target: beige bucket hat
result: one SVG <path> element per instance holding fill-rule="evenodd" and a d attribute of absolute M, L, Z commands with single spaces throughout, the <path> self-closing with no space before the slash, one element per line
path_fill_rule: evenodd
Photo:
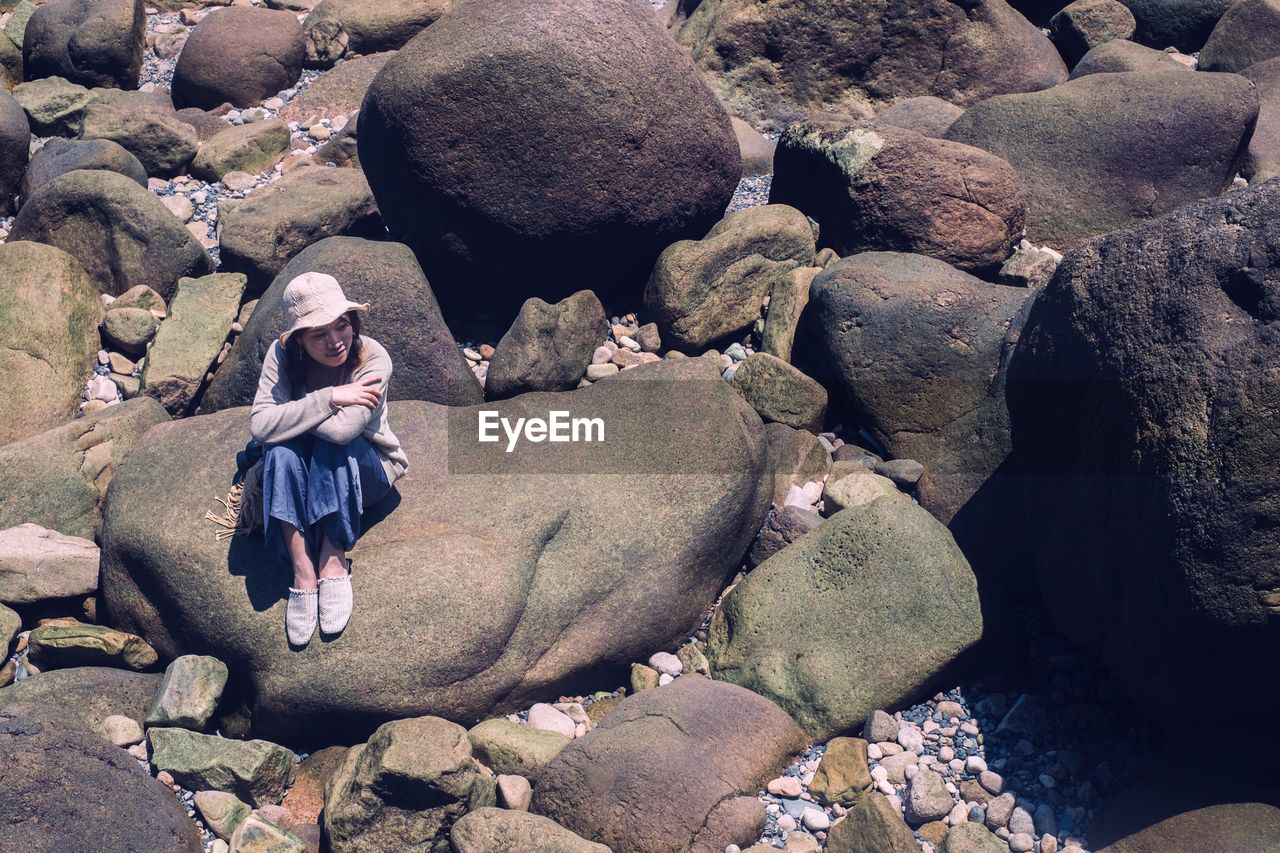
<path fill-rule="evenodd" d="M 307 272 L 292 279 L 285 288 L 282 299 L 286 317 L 291 324 L 280 336 L 281 345 L 285 344 L 293 333 L 303 329 L 327 325 L 351 310 L 369 311 L 369 303 L 356 303 L 348 300 L 335 277 L 319 272 Z"/>

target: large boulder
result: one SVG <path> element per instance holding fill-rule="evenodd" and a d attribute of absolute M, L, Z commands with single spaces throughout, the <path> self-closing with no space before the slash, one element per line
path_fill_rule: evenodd
<path fill-rule="evenodd" d="M 7 215 L 13 213 L 16 208 L 15 197 L 23 183 L 23 178 L 28 166 L 31 135 L 28 119 L 22 107 L 16 99 L 7 92 L 0 91 L 0 214 Z"/>
<path fill-rule="evenodd" d="M 388 61 L 371 86 L 360 113 L 359 156 L 392 235 L 415 249 L 443 302 L 476 304 L 511 315 L 531 295 L 554 301 L 581 289 L 594 289 L 606 302 L 611 294 L 636 296 L 660 251 L 675 240 L 700 236 L 721 217 L 741 174 L 740 156 L 728 115 L 646 6 L 627 0 L 476 0 L 439 19 Z"/>
<path fill-rule="evenodd" d="M 103 311 L 97 288 L 76 259 L 56 247 L 18 240 L 0 245 L 0 370 L 9 385 L 0 401 L 0 445 L 61 425 L 75 414 L 84 382 L 100 345 L 98 327 Z"/>
<path fill-rule="evenodd" d="M 1229 7 L 1218 21 L 1199 54 L 1199 68 L 1208 71 L 1239 72 L 1255 64 L 1280 55 L 1280 0 L 1241 0 Z"/>
<path fill-rule="evenodd" d="M 359 110 L 369 86 L 393 53 L 385 52 L 348 59 L 316 77 L 308 88 L 292 98 L 278 114 L 278 118 L 288 122 L 299 121 L 316 116 L 323 117 L 347 116 Z"/>
<path fill-rule="evenodd" d="M 875 115 L 874 123 L 878 125 L 886 124 L 911 130 L 929 137 L 942 137 L 950 126 L 965 110 L 941 98 L 925 95 L 902 99 Z"/>
<path fill-rule="evenodd" d="M 813 230 L 802 212 L 786 205 L 754 206 L 726 216 L 701 239 L 679 241 L 668 246 L 657 259 L 643 295 L 645 312 L 658 325 L 664 345 L 672 349 L 697 351 L 725 336 L 750 328 L 759 317 L 765 298 L 779 282 L 788 282 L 793 270 L 813 264 L 815 246 Z"/>
<path fill-rule="evenodd" d="M 986 149 L 1008 161 L 1021 176 L 1027 201 L 1026 229 L 1029 240 L 1065 251 L 1093 237 L 1223 191 L 1230 184 L 1257 117 L 1258 101 L 1253 85 L 1240 76 L 1169 71 L 1088 75 L 1043 92 L 995 97 L 971 108 L 950 127 L 946 138 Z"/>
<path fill-rule="evenodd" d="M 371 303 L 371 310 L 362 320 L 362 332 L 382 343 L 392 360 L 394 375 L 389 393 L 392 400 L 421 400 L 449 405 L 476 405 L 484 397 L 442 316 L 430 286 L 409 249 L 399 243 L 370 241 L 351 237 L 332 237 L 319 241 L 304 250 L 285 266 L 258 304 L 200 402 L 201 411 L 207 412 L 252 404 L 266 352 L 288 325 L 281 297 L 290 279 L 312 270 L 335 276 L 351 300 Z"/>
<path fill-rule="evenodd" d="M 1133 35 L 1136 23 L 1132 12 L 1118 0 L 1074 0 L 1050 19 L 1050 30 L 1054 38 L 1054 42 L 1069 67 L 1073 66 L 1091 49 L 1111 41 L 1127 39 Z"/>
<path fill-rule="evenodd" d="M 843 510 L 754 569 L 725 597 L 710 626 L 707 654 L 714 676 L 747 688 L 778 703 L 816 740 L 856 731 L 876 708 L 905 706 L 925 692 L 947 665 L 980 638 L 983 626 L 975 577 L 948 530 L 908 498 L 897 494 Z"/>
<path fill-rule="evenodd" d="M 1033 91 L 1053 86 L 1066 79 L 1066 69 L 1050 41 L 1002 0 L 979 0 L 960 5 L 943 0 L 876 2 L 868 0 L 821 0 L 805 3 L 777 4 L 756 0 L 702 0 L 686 19 L 677 18 L 673 35 L 689 51 L 715 91 L 736 114 L 774 131 L 815 112 L 835 112 L 857 117 L 867 106 L 919 95 L 934 95 L 965 107 L 996 94 Z"/>
<path fill-rule="evenodd" d="M 700 617 L 744 552 L 768 508 L 763 427 L 708 360 L 691 359 L 641 366 L 579 391 L 529 394 L 483 407 L 514 426 L 517 417 L 547 417 L 552 409 L 604 420 L 605 442 L 509 443 L 496 421 L 485 431 L 494 441 L 479 442 L 479 408 L 392 401 L 388 415 L 411 463 L 408 475 L 397 483 L 395 496 L 373 514 L 353 555 L 356 612 L 340 640 L 291 651 L 282 628 L 290 570 L 270 558 L 258 536 L 216 542 L 203 515 L 226 491 L 247 433 L 248 410 L 237 409 L 179 421 L 151 430 L 113 480 L 104 532 L 102 607 L 118 626 L 141 633 L 168 657 L 187 652 L 214 655 L 250 683 L 254 725 L 266 736 L 299 736 L 339 723 L 366 731 L 389 719 L 429 713 L 468 723 L 519 707 L 603 669 L 620 670 L 655 649 L 674 645 Z"/>
<path fill-rule="evenodd" d="M 486 379 L 486 394 L 490 399 L 514 396 L 527 391 L 550 391 L 569 390 L 577 386 L 583 376 L 595 350 L 605 338 L 608 327 L 605 311 L 598 298 L 590 291 L 581 291 L 553 305 L 535 297 L 527 300 L 511 327 L 498 343 L 491 358 Z"/>
<path fill-rule="evenodd" d="M 923 253 L 969 271 L 999 267 L 1022 235 L 1025 205 L 1018 175 L 1007 162 L 984 150 L 890 126 L 869 127 L 827 119 L 794 124 L 780 137 L 769 201 L 795 207 L 819 222 L 820 247 L 830 247 L 842 256 L 870 249 Z"/>
<path fill-rule="evenodd" d="M 1195 53 L 1202 48 L 1220 18 L 1234 4 L 1235 0 L 1122 0 L 1134 15 L 1136 22 L 1134 41 L 1158 50 L 1173 47 L 1185 54 Z"/>
<path fill-rule="evenodd" d="M 929 257 L 891 253 L 866 253 L 835 261 L 814 279 L 807 317 L 822 362 L 829 367 L 831 389 L 894 457 L 918 460 L 925 468 L 916 488 L 920 503 L 949 527 L 982 576 L 990 564 L 985 548 L 1001 553 L 1010 533 L 1000 521 L 1008 513 L 1006 483 L 1001 467 L 1010 451 L 1008 416 L 1004 399 L 1007 365 L 1018 337 L 1030 290 L 990 284 Z"/>
<path fill-rule="evenodd" d="M 1275 260 L 1280 254 L 1280 184 L 1271 181 L 1092 242 L 1068 254 L 1033 305 L 1008 374 L 1014 462 L 1025 487 L 1025 516 L 1037 576 L 1052 618 L 1065 634 L 1104 658 L 1140 707 L 1163 724 L 1172 701 L 1187 715 L 1214 715 L 1232 707 L 1234 729 L 1244 735 L 1271 727 L 1270 709 L 1280 698 L 1280 682 L 1257 677 L 1256 662 L 1280 655 L 1280 468 L 1280 434 L 1274 427 L 1280 392 L 1273 370 L 1280 352 Z"/>
<path fill-rule="evenodd" d="M 0 709 L 0 746 L 6 759 L 0 763 L 0 788 L 6 793 L 0 800 L 0 822 L 4 828 L 4 846 L 9 849 L 43 853 L 64 850 L 158 850 L 200 853 L 204 850 L 196 824 L 188 818 L 181 803 L 168 788 L 145 773 L 131 755 L 71 718 L 47 707 L 33 707 Z"/>
<path fill-rule="evenodd" d="M 169 418 L 160 405 L 149 397 L 106 408 L 28 438 L 0 447 L 0 530 L 30 522 L 69 535 L 89 539 L 94 538 L 101 520 L 100 504 L 117 466 L 132 450 L 139 439 L 152 425 Z"/>
<path fill-rule="evenodd" d="M 1241 166 L 1241 174 L 1253 183 L 1259 183 L 1280 176 L 1280 56 L 1254 65 L 1242 71 L 1241 75 L 1252 81 L 1257 88 L 1260 106 L 1257 124 Z"/>
<path fill-rule="evenodd" d="M 154 109 L 121 107 L 105 103 L 96 103 L 86 108 L 82 116 L 79 135 L 81 139 L 104 139 L 116 142 L 135 156 L 150 176 L 168 177 L 179 174 L 190 164 L 200 145 L 195 127 L 177 118 L 175 114 Z"/>
<path fill-rule="evenodd" d="M 470 810 L 491 807 L 495 804 L 495 783 L 474 760 L 465 728 L 435 716 L 392 721 L 380 727 L 366 743 L 352 747 L 327 785 L 323 819 L 327 848 L 334 853 L 359 853 L 376 850 L 402 850 L 449 851 L 448 836 L 455 821 Z"/>
<path fill-rule="evenodd" d="M 214 8 L 192 30 L 173 69 L 172 92 L 176 106 L 212 109 L 228 101 L 238 107 L 249 107 L 295 84 L 300 77 L 304 51 L 302 30 L 295 13 L 249 6 Z"/>
<path fill-rule="evenodd" d="M 289 149 L 290 133 L 287 122 L 280 120 L 265 120 L 224 129 L 203 142 L 191 165 L 192 174 L 207 181 L 220 181 L 229 171 L 240 171 L 255 174 L 266 171 Z"/>
<path fill-rule="evenodd" d="M 1141 45 L 1131 41 L 1117 39 L 1105 42 L 1089 50 L 1073 68 L 1069 79 L 1074 79 L 1092 74 L 1137 71 L 1192 70 L 1168 53 Z"/>
<path fill-rule="evenodd" d="M 304 24 L 307 63 L 327 66 L 348 55 L 359 55 L 398 50 L 420 32 L 454 7 L 454 0 L 343 0 L 320 0 L 311 11 Z"/>
<path fill-rule="evenodd" d="M 108 716 L 125 716 L 141 724 L 145 720 L 150 703 L 163 678 L 160 673 L 140 673 L 113 667 L 75 667 L 51 670 L 0 689 L 0 711 L 16 706 L 41 706 L 54 707 L 96 731 Z"/>
<path fill-rule="evenodd" d="M 102 170 L 78 170 L 56 177 L 25 203 L 12 225 L 9 240 L 28 240 L 58 247 L 79 261 L 100 291 L 118 296 L 138 284 L 148 285 L 167 299 L 173 295 L 178 279 L 184 276 L 198 277 L 213 272 L 212 259 L 160 199 L 124 175 Z"/>
<path fill-rule="evenodd" d="M 146 21 L 142 0 L 53 0 L 38 7 L 27 23 L 23 44 L 23 61 L 27 80 L 55 76 L 88 86 L 114 87 L 124 89 L 137 89 L 142 64 Z"/>
<path fill-rule="evenodd" d="M 609 853 L 609 848 L 584 839 L 547 818 L 525 812 L 499 808 L 487 807 L 470 812 L 454 823 L 449 836 L 452 849 L 460 853 L 503 853 L 516 850 L 541 850 L 562 853 Z"/>
<path fill-rule="evenodd" d="M 244 199 L 220 203 L 220 236 L 222 268 L 227 271 L 243 272 L 249 279 L 249 291 L 255 293 L 266 287 L 290 259 L 307 247 L 327 237 L 340 236 L 374 237 L 385 233 L 370 187 L 361 171 L 352 169 L 302 168 L 249 194 Z"/>
<path fill-rule="evenodd" d="M 688 673 L 665 687 L 643 691 L 622 701 L 594 730 L 565 748 L 544 770 L 536 789 L 531 810 L 553 819 L 583 837 L 604 844 L 617 853 L 674 853 L 687 850 L 720 851 L 730 844 L 746 847 L 759 838 L 765 813 L 755 794 L 806 745 L 805 735 L 783 711 L 767 699 L 732 685 Z"/>
<path fill-rule="evenodd" d="M 72 171 L 102 169 L 124 175 L 143 187 L 147 186 L 147 173 L 138 158 L 118 143 L 107 139 L 55 139 L 50 139 L 31 159 L 22 182 L 21 196 L 24 201 L 29 199 L 53 179 Z"/>

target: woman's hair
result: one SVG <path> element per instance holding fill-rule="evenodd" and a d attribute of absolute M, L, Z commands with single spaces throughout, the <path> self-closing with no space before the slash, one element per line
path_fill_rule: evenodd
<path fill-rule="evenodd" d="M 289 336 L 285 349 L 287 360 L 287 371 L 292 387 L 297 388 L 305 381 L 309 365 L 314 363 L 301 343 L 301 338 L 308 330 L 302 329 Z M 365 355 L 361 339 L 361 320 L 358 311 L 350 310 L 344 315 L 352 327 L 352 344 L 346 361 L 343 366 L 343 381 L 345 382 L 364 360 Z"/>

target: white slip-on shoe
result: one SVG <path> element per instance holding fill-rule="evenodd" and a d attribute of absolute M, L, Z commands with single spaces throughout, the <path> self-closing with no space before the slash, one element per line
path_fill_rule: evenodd
<path fill-rule="evenodd" d="M 349 563 L 348 573 L 338 577 L 320 579 L 318 600 L 319 624 L 322 633 L 331 635 L 341 633 L 348 623 L 353 607 L 353 597 Z"/>
<path fill-rule="evenodd" d="M 290 587 L 286 613 L 286 634 L 289 642 L 295 646 L 304 646 L 308 644 L 316 628 L 318 611 L 318 590 L 301 590 Z"/>

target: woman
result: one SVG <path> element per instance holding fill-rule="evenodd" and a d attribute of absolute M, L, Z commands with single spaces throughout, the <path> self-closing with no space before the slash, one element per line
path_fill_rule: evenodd
<path fill-rule="evenodd" d="M 282 295 L 288 327 L 266 354 L 251 414 L 251 435 L 266 446 L 262 475 L 264 531 L 268 547 L 293 566 L 293 579 L 286 611 L 286 636 L 295 647 L 307 645 L 318 622 L 322 634 L 340 634 L 353 610 L 350 565 L 345 556 L 362 533 L 362 512 L 387 494 L 393 483 L 407 471 L 407 459 L 387 420 L 385 392 L 392 373 L 391 360 L 382 345 L 360 334 L 360 316 L 370 305 L 348 302 L 336 278 L 310 271 L 291 280 Z"/>

